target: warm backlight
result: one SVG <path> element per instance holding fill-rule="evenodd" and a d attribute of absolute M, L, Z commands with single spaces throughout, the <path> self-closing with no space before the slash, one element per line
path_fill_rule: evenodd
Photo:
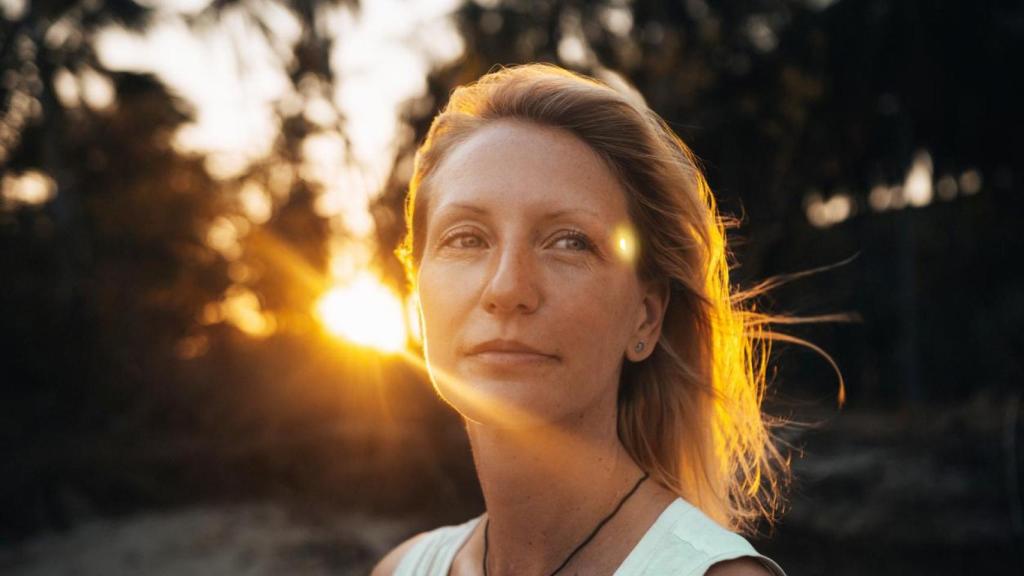
<path fill-rule="evenodd" d="M 403 306 L 399 297 L 370 275 L 361 275 L 350 284 L 332 289 L 323 295 L 317 304 L 317 314 L 329 332 L 354 343 L 388 352 L 399 351 L 405 347 L 406 335 Z"/>

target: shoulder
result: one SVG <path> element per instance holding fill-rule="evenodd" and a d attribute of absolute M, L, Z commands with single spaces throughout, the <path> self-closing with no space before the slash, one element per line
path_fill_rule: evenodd
<path fill-rule="evenodd" d="M 745 537 L 722 526 L 690 503 L 680 498 L 667 509 L 661 528 L 653 531 L 649 545 L 641 555 L 650 559 L 645 569 L 637 573 L 650 574 L 674 574 L 716 576 L 783 576 L 784 572 L 771 560 L 761 555 Z"/>
<path fill-rule="evenodd" d="M 371 576 L 391 576 L 396 570 L 400 561 L 412 546 L 427 536 L 430 532 L 422 532 L 411 537 L 393 549 L 380 560 L 371 572 Z"/>
<path fill-rule="evenodd" d="M 670 530 L 671 540 L 696 549 L 699 553 L 711 558 L 729 554 L 733 557 L 749 554 L 755 555 L 756 551 L 745 537 L 724 527 L 707 515 L 700 509 L 681 498 L 675 501 L 673 523 Z"/>
<path fill-rule="evenodd" d="M 750 557 L 743 557 L 716 563 L 705 572 L 705 576 L 772 576 L 771 572 L 761 563 Z"/>

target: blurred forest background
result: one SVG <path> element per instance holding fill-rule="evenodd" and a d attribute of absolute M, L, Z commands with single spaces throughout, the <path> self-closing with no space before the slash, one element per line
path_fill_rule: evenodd
<path fill-rule="evenodd" d="M 763 304 L 774 311 L 804 314 L 856 312 L 863 322 L 793 329 L 834 356 L 847 382 L 846 404 L 837 408 L 838 380 L 830 365 L 810 351 L 779 345 L 769 407 L 774 413 L 820 424 L 788 431 L 796 475 L 789 514 L 754 544 L 794 574 L 955 574 L 1024 572 L 1022 377 L 1024 288 L 1022 217 L 1024 5 L 1012 1 L 839 0 L 357 1 L 199 0 L 0 0 L 0 438 L 0 571 L 13 574 L 262 573 L 361 574 L 386 550 L 415 531 L 465 520 L 483 509 L 462 424 L 435 396 L 422 370 L 396 356 L 337 336 L 349 313 L 325 312 L 323 296 L 358 279 L 379 295 L 406 296 L 394 250 L 404 230 L 400 211 L 416 145 L 452 88 L 498 65 L 547 60 L 597 77 L 628 79 L 701 157 L 722 208 L 743 220 L 733 233 L 737 284 L 853 260 L 778 288 Z M 415 351 L 415 333 L 402 338 Z"/>

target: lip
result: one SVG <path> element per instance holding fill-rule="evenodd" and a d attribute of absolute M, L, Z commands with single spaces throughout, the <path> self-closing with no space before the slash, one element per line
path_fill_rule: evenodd
<path fill-rule="evenodd" d="M 552 356 L 527 352 L 514 352 L 486 351 L 470 355 L 473 360 L 495 367 L 516 368 L 536 367 L 550 364 L 556 362 L 556 358 Z"/>
<path fill-rule="evenodd" d="M 489 358 L 528 359 L 544 358 L 551 359 L 556 359 L 556 356 L 544 353 L 536 348 L 515 340 L 498 339 L 494 339 L 475 345 L 468 350 L 467 355 L 474 356 L 485 356 Z"/>
<path fill-rule="evenodd" d="M 547 354 L 534 347 L 519 341 L 504 339 L 494 339 L 475 345 L 469 349 L 466 355 L 477 361 L 497 367 L 524 367 L 544 365 L 559 361 L 557 356 Z"/>

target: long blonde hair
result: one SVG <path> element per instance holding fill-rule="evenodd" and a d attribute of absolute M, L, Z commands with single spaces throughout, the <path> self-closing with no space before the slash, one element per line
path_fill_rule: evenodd
<path fill-rule="evenodd" d="M 516 118 L 569 131 L 593 148 L 609 165 L 627 192 L 629 213 L 639 238 L 638 274 L 642 280 L 666 280 L 671 291 L 661 335 L 654 352 L 643 363 L 624 363 L 619 389 L 618 434 L 628 452 L 652 478 L 701 509 L 721 525 L 740 532 L 753 532 L 759 519 L 773 520 L 783 502 L 782 492 L 789 479 L 789 464 L 771 431 L 784 422 L 764 415 L 761 408 L 766 386 L 766 370 L 770 341 L 780 339 L 813 345 L 768 329 L 773 322 L 795 323 L 796 319 L 765 315 L 755 310 L 752 297 L 778 283 L 770 280 L 743 292 L 730 288 L 726 229 L 736 222 L 718 214 L 716 202 L 691 150 L 636 94 L 549 64 L 528 64 L 499 69 L 453 91 L 447 105 L 435 118 L 417 154 L 405 206 L 407 234 L 396 252 L 414 289 L 423 251 L 427 198 L 431 177 L 446 154 L 482 126 L 500 118 Z"/>

